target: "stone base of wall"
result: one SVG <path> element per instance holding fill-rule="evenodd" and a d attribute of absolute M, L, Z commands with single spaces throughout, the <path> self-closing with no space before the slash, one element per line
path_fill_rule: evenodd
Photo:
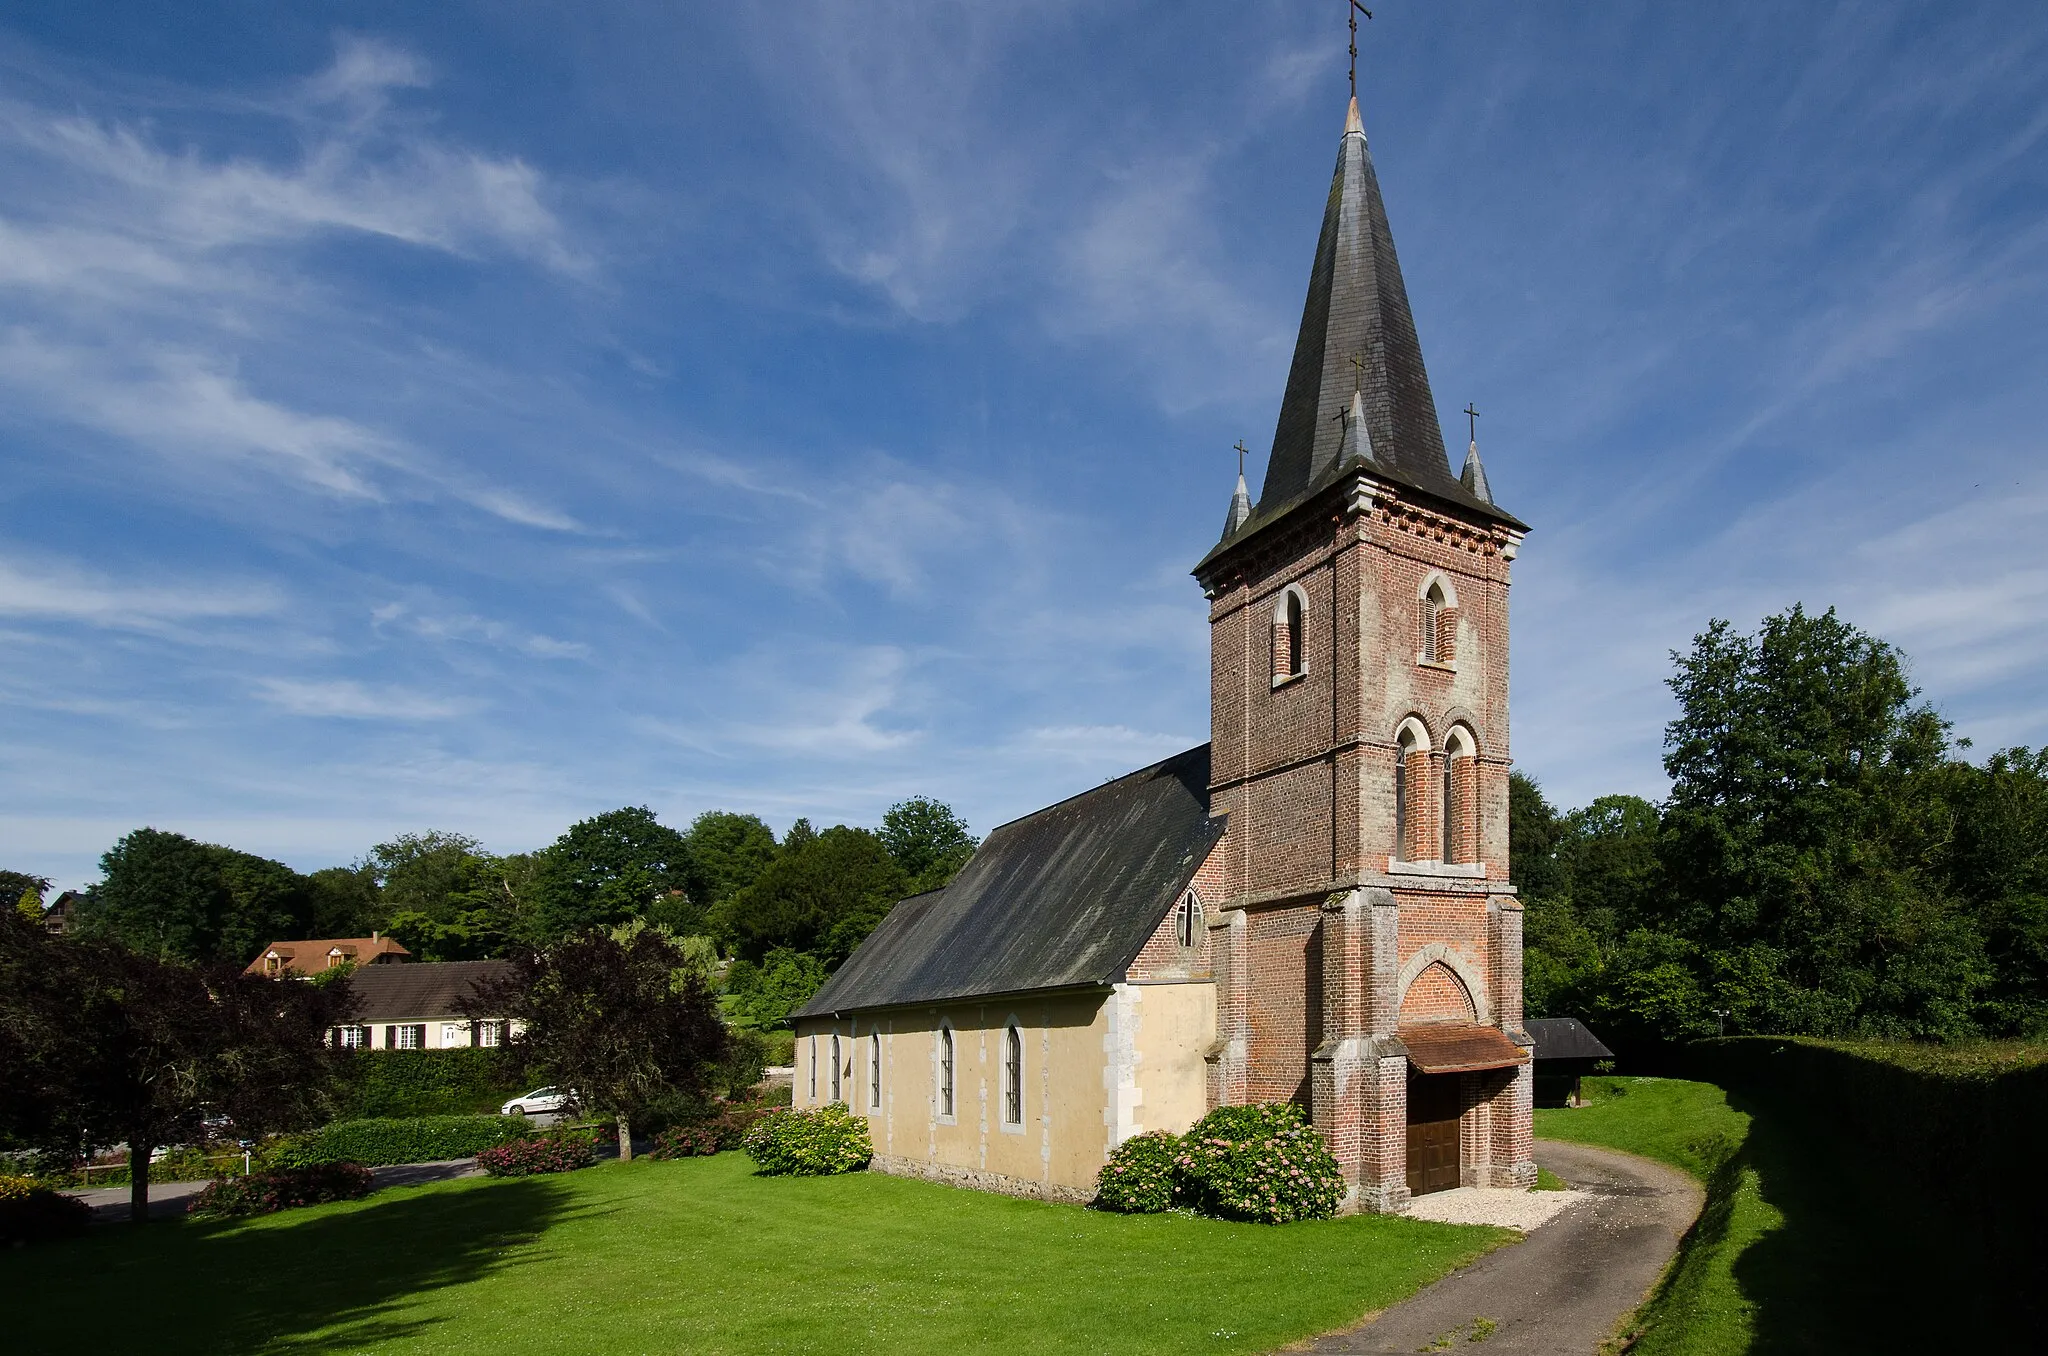
<path fill-rule="evenodd" d="M 1085 1205 L 1094 1199 L 1093 1187 L 1078 1187 L 1015 1178 L 1007 1175 L 894 1155 L 877 1154 L 870 1160 L 870 1170 L 949 1185 L 1021 1197 Z"/>

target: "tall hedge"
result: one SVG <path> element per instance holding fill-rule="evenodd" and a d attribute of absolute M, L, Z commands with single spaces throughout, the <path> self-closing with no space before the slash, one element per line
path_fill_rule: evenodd
<path fill-rule="evenodd" d="M 524 1118 L 491 1115 L 363 1119 L 337 1122 L 273 1153 L 269 1165 L 280 1169 L 339 1162 L 355 1162 L 370 1166 L 426 1162 L 463 1158 L 532 1133 L 532 1124 Z"/>
<path fill-rule="evenodd" d="M 1696 1042 L 1681 1061 L 1687 1073 L 1758 1101 L 1789 1126 L 1849 1160 L 1856 1176 L 1879 1194 L 1909 1193 L 1970 1226 L 1962 1232 L 1985 1248 L 1984 1265 L 1995 1270 L 2034 1255 L 2041 1220 L 2048 1217 L 2048 1179 L 2034 1169 L 2041 1127 L 2048 1124 L 2048 1045 L 1991 1044 L 1949 1046 L 1775 1037 L 1734 1037 Z"/>
<path fill-rule="evenodd" d="M 343 1065 L 341 1118 L 350 1119 L 492 1114 L 509 1098 L 525 1091 L 502 1048 L 470 1047 L 441 1050 L 393 1050 L 359 1051 Z"/>

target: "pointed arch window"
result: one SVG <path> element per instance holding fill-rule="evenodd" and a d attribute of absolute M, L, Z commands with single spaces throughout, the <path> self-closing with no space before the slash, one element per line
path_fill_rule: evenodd
<path fill-rule="evenodd" d="M 1014 1021 L 1006 1026 L 1004 1041 L 1004 1123 L 1013 1126 L 1021 1126 L 1023 1122 L 1023 1047 L 1021 1031 Z"/>
<path fill-rule="evenodd" d="M 1201 939 L 1202 907 L 1198 893 L 1192 887 L 1183 892 L 1175 912 L 1175 933 L 1178 946 L 1184 951 L 1194 949 Z"/>
<path fill-rule="evenodd" d="M 808 1039 L 808 1100 L 813 1103 L 817 1102 L 818 1084 L 818 1044 L 815 1032 Z"/>
<path fill-rule="evenodd" d="M 831 1068 L 830 1075 L 830 1100 L 835 1103 L 843 1101 L 841 1078 L 841 1047 L 840 1038 L 835 1032 L 830 1039 Z"/>
<path fill-rule="evenodd" d="M 882 1051 L 879 1033 L 871 1033 L 869 1045 L 869 1106 L 871 1110 L 879 1110 L 881 1106 L 882 1068 Z"/>
<path fill-rule="evenodd" d="M 1419 637 L 1418 662 L 1448 665 L 1455 663 L 1458 608 L 1456 596 L 1445 577 L 1433 574 L 1426 583 L 1419 599 Z"/>
<path fill-rule="evenodd" d="M 955 1067 L 954 1034 L 950 1026 L 942 1025 L 939 1032 L 938 1071 L 939 1115 L 950 1118 L 955 1115 Z"/>
<path fill-rule="evenodd" d="M 1394 859 L 1400 861 L 1422 861 L 1437 858 L 1438 815 L 1432 802 L 1434 785 L 1430 777 L 1432 745 L 1429 734 L 1418 718 L 1411 718 L 1403 723 L 1396 737 L 1396 757 L 1394 771 Z"/>

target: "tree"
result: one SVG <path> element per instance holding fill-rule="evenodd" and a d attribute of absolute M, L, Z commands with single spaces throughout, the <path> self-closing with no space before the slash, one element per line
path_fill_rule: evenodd
<path fill-rule="evenodd" d="M 814 955 L 785 948 L 771 949 L 758 965 L 742 958 L 732 961 L 727 973 L 724 1006 L 736 1025 L 757 1030 L 780 1026 L 792 1012 L 822 988 L 828 976 L 824 965 Z"/>
<path fill-rule="evenodd" d="M 885 814 L 878 836 L 909 882 L 908 889 L 915 894 L 947 885 L 971 857 L 978 843 L 964 820 L 948 805 L 925 796 L 916 796 L 893 805 Z"/>
<path fill-rule="evenodd" d="M 503 951 L 511 938 L 499 860 L 484 852 L 477 840 L 457 833 L 431 831 L 403 836 L 374 847 L 362 866 L 376 875 L 385 930 L 423 961 L 477 960 Z"/>
<path fill-rule="evenodd" d="M 686 891 L 693 904 L 707 911 L 753 883 L 774 859 L 779 849 L 771 829 L 756 816 L 715 810 L 698 815 L 687 835 L 689 864 Z"/>
<path fill-rule="evenodd" d="M 606 927 L 641 914 L 671 892 L 688 890 L 689 846 L 682 833 L 661 824 L 647 807 L 626 807 L 576 823 L 542 855 L 537 882 L 534 927 L 541 942 L 593 927 Z"/>
<path fill-rule="evenodd" d="M 655 927 L 635 930 L 624 940 L 596 930 L 572 936 L 518 957 L 513 975 L 478 989 L 477 1012 L 510 1016 L 524 1023 L 509 1047 L 514 1058 L 534 1076 L 573 1090 L 593 1110 L 616 1116 L 621 1158 L 631 1159 L 631 1119 L 658 1098 L 703 1095 L 727 1055 L 729 1038 L 710 989 L 688 955 Z"/>
<path fill-rule="evenodd" d="M 850 954 L 909 889 L 909 881 L 876 834 L 841 825 L 802 839 L 793 829 L 781 853 L 755 883 L 731 897 L 712 913 L 713 932 L 737 956 L 757 963 L 776 947 L 812 953 L 830 967 Z"/>
<path fill-rule="evenodd" d="M 1730 1010 L 1735 1029 L 1836 1034 L 1852 1031 L 1943 1039 L 1968 1034 L 1977 993 L 1989 980 L 1981 936 L 1967 911 L 1922 869 L 1953 823 L 1934 790 L 1948 755 L 1947 726 L 1908 683 L 1899 652 L 1827 612 L 1813 617 L 1797 606 L 1744 637 L 1718 619 L 1699 635 L 1670 682 L 1682 712 L 1667 728 L 1665 765 L 1673 785 L 1662 823 L 1663 929 L 1697 942 L 1703 964 L 1720 975 L 1716 1006 Z"/>
<path fill-rule="evenodd" d="M 0 1050 L 8 1129 L 29 1142 L 66 1157 L 123 1142 L 128 1146 L 133 1221 L 146 1221 L 151 1150 L 199 1139 L 209 1111 L 227 1114 L 240 1134 L 252 1136 L 313 1122 L 324 1112 L 332 1073 L 325 1031 L 346 1017 L 351 1001 L 345 985 L 316 986 L 243 975 L 230 964 L 208 970 L 137 953 L 115 942 L 62 940 L 10 919 L 0 924 Z"/>
<path fill-rule="evenodd" d="M 12 903 L 24 918 L 39 922 L 42 918 L 44 897 L 52 882 L 46 877 L 8 870 L 0 870 L 0 904 Z"/>
<path fill-rule="evenodd" d="M 375 871 L 359 863 L 355 866 L 326 868 L 310 873 L 305 880 L 309 900 L 307 929 L 311 936 L 336 938 L 365 936 L 384 927 L 385 917 Z"/>
<path fill-rule="evenodd" d="M 101 859 L 103 879 L 88 892 L 77 913 L 81 935 L 117 941 L 135 951 L 167 960 L 245 964 L 270 939 L 301 936 L 310 916 L 312 897 L 305 880 L 285 864 L 227 848 L 201 843 L 177 833 L 143 827 L 122 838 Z"/>

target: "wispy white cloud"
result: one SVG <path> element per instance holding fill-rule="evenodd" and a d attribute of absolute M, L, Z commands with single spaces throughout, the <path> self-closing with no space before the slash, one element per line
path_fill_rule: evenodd
<path fill-rule="evenodd" d="M 581 642 L 566 641 L 472 614 L 421 610 L 400 601 L 373 608 L 372 621 L 378 629 L 398 629 L 425 640 L 481 643 L 545 659 L 588 659 L 591 647 Z"/>
<path fill-rule="evenodd" d="M 259 699 L 293 716 L 406 722 L 443 720 L 464 715 L 476 709 L 473 701 L 433 696 L 396 686 L 372 685 L 353 680 L 307 680 L 264 678 L 256 681 L 255 694 Z"/>
<path fill-rule="evenodd" d="M 62 562 L 0 560 L 0 615 L 36 620 L 78 623 L 98 627 L 159 631 L 172 624 L 214 619 L 263 617 L 279 612 L 286 601 L 282 590 L 268 582 L 186 580 L 172 583 L 159 580 L 146 583 L 121 581 Z"/>

